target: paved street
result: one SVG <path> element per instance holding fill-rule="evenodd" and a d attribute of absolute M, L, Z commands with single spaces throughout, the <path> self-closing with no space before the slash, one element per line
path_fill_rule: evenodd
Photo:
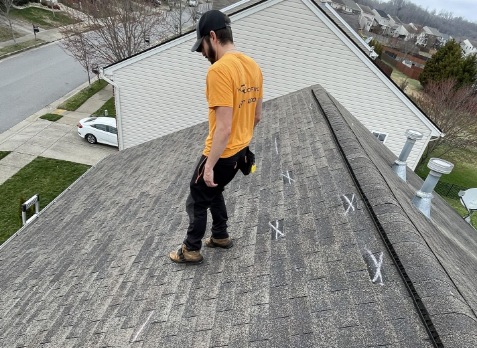
<path fill-rule="evenodd" d="M 81 65 L 63 51 L 56 42 L 18 54 L 0 61 L 0 133 L 4 132 L 33 114 L 87 81 L 87 76 Z"/>

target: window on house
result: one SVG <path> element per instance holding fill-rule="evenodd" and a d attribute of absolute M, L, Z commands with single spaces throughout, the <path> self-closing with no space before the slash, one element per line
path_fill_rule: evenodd
<path fill-rule="evenodd" d="M 378 140 L 384 144 L 386 141 L 389 134 L 387 133 L 380 132 L 378 131 L 374 131 L 373 129 L 372 133 Z"/>

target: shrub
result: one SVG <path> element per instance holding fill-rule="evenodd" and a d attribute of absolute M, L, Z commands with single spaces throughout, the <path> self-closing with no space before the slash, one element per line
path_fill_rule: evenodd
<path fill-rule="evenodd" d="M 14 3 L 17 6 L 23 6 L 27 5 L 30 1 L 31 0 L 15 0 Z"/>

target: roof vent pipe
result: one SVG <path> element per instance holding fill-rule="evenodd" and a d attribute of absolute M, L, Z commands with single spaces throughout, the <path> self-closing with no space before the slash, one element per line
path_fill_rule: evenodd
<path fill-rule="evenodd" d="M 402 150 L 398 160 L 395 161 L 392 167 L 393 171 L 404 181 L 406 181 L 406 162 L 409 155 L 416 141 L 422 139 L 423 135 L 419 132 L 409 129 L 407 129 L 405 133 L 407 140 Z"/>
<path fill-rule="evenodd" d="M 433 197 L 432 192 L 436 186 L 442 174 L 449 174 L 452 170 L 454 166 L 453 164 L 447 161 L 441 159 L 435 158 L 431 158 L 427 167 L 431 169 L 427 177 L 420 190 L 416 192 L 412 202 L 424 215 L 430 218 L 431 202 Z"/>

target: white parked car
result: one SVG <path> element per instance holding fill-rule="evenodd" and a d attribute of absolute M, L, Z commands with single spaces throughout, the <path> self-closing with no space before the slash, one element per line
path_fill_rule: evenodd
<path fill-rule="evenodd" d="M 198 0 L 189 0 L 187 1 L 188 5 L 189 6 L 197 6 L 198 4 Z"/>
<path fill-rule="evenodd" d="M 78 132 L 79 136 L 87 140 L 90 144 L 101 143 L 118 147 L 117 129 L 116 126 L 116 119 L 111 117 L 89 117 L 80 120 L 78 124 Z"/>

